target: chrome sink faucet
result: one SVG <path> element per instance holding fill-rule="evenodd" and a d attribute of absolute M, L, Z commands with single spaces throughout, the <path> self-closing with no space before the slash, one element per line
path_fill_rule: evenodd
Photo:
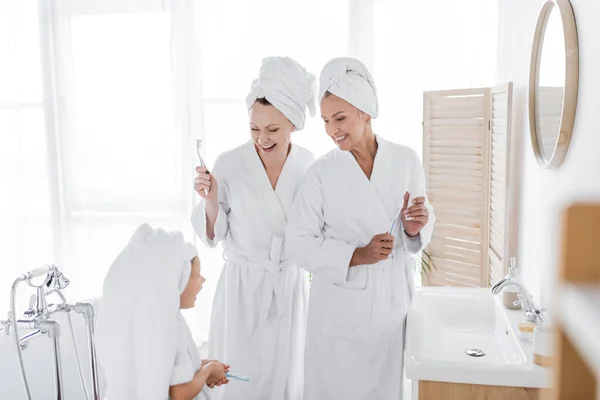
<path fill-rule="evenodd" d="M 527 321 L 537 324 L 541 324 L 545 322 L 541 314 L 547 310 L 545 309 L 537 309 L 530 294 L 524 285 L 520 282 L 507 276 L 492 286 L 491 291 L 494 295 L 498 294 L 504 288 L 510 285 L 514 285 L 518 287 L 520 291 L 518 294 L 519 300 L 514 304 L 516 305 L 521 304 Z"/>

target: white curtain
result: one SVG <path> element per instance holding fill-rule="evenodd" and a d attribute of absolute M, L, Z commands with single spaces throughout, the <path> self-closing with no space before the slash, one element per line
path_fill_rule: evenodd
<path fill-rule="evenodd" d="M 226 0 L 40 0 L 18 0 L 0 0 L 0 319 L 5 319 L 11 282 L 18 274 L 45 263 L 57 263 L 73 283 L 65 292 L 71 302 L 99 295 L 106 270 L 137 224 L 145 222 L 183 231 L 191 241 L 195 239 L 188 219 L 197 198 L 192 189 L 193 168 L 196 162 L 194 139 L 203 139 L 205 158 L 210 168 L 220 153 L 249 139 L 244 98 L 264 56 L 288 54 L 316 74 L 331 57 L 349 55 L 371 57 L 380 94 L 381 116 L 374 127 L 388 138 L 420 149 L 421 90 L 480 84 L 489 73 L 491 50 L 472 38 L 479 26 L 473 19 L 485 14 L 478 0 L 451 1 L 453 10 L 441 0 L 424 0 L 447 18 L 427 16 L 427 6 L 413 2 L 411 11 L 398 0 L 363 1 L 360 14 L 355 9 L 358 0 Z M 215 286 L 222 267 L 221 248 L 209 249 L 197 242 L 207 282 L 195 308 L 186 314 L 200 340 L 206 339 Z M 333 147 L 318 117 L 308 121 L 306 129 L 295 134 L 293 140 L 320 155 Z M 371 47 L 352 42 L 361 38 L 375 37 Z M 374 7 L 373 12 L 364 13 L 364 7 Z"/>
<path fill-rule="evenodd" d="M 0 0 L 0 319 L 5 319 L 8 310 L 10 286 L 19 272 L 53 260 L 52 208 L 50 198 L 50 184 L 47 172 L 49 167 L 47 155 L 47 145 L 45 125 L 37 10 L 37 2 L 32 0 L 17 1 L 11 0 Z"/>
<path fill-rule="evenodd" d="M 52 146 L 48 150 L 50 161 L 48 173 L 52 182 L 53 230 L 51 238 L 56 244 L 50 261 L 56 262 L 73 282 L 65 292 L 71 300 L 100 296 L 102 283 L 108 267 L 136 227 L 144 222 L 170 229 L 182 229 L 191 241 L 192 233 L 187 222 L 192 202 L 188 183 L 191 178 L 188 117 L 181 112 L 189 102 L 187 94 L 181 90 L 188 78 L 178 56 L 189 42 L 182 39 L 189 25 L 181 16 L 189 3 L 183 0 L 175 2 L 137 1 L 122 2 L 42 0 L 40 16 L 43 72 L 45 79 L 46 135 Z M 28 263 L 23 269 L 32 268 Z"/>
<path fill-rule="evenodd" d="M 145 222 L 171 229 L 182 229 L 190 240 L 195 240 L 188 218 L 197 198 L 192 189 L 193 168 L 196 164 L 194 139 L 203 138 L 206 161 L 212 166 L 218 154 L 249 139 L 244 99 L 263 58 L 270 55 L 290 55 L 315 72 L 331 57 L 348 54 L 347 1 L 335 0 L 323 5 L 316 1 L 204 1 L 182 0 L 165 1 L 45 0 L 31 0 L 1 0 L 6 35 L 1 34 L 1 61 L 2 94 L 11 94 L 0 110 L 0 128 L 2 132 L 2 201 L 0 211 L 3 225 L 0 257 L 7 267 L 0 269 L 0 316 L 7 310 L 10 283 L 18 274 L 45 263 L 57 263 L 73 283 L 65 291 L 71 301 L 100 295 L 106 270 L 137 224 Z M 208 249 L 198 242 L 207 281 L 196 308 L 186 314 L 200 340 L 206 338 L 213 294 L 222 265 L 221 249 Z M 320 155 L 332 147 L 316 119 L 293 139 Z"/>

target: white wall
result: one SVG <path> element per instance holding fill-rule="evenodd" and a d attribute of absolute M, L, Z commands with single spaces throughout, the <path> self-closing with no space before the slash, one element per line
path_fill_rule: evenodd
<path fill-rule="evenodd" d="M 518 262 L 522 268 L 525 283 L 544 306 L 552 300 L 558 269 L 561 233 L 561 211 L 571 202 L 591 200 L 600 201 L 600 99 L 598 95 L 600 88 L 600 56 L 597 41 L 600 36 L 600 0 L 571 0 L 577 22 L 580 54 L 580 81 L 577 114 L 573 136 L 568 154 L 562 165 L 556 170 L 541 169 L 535 158 L 530 141 L 527 110 L 527 91 L 530 53 L 537 14 L 544 0 L 500 0 L 499 5 L 498 67 L 498 82 L 514 81 L 515 85 L 514 124 L 518 139 L 518 162 L 521 174 L 520 209 Z"/>

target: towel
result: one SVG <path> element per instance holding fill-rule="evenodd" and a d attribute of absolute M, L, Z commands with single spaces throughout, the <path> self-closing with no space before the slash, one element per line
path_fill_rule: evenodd
<path fill-rule="evenodd" d="M 362 111 L 376 119 L 379 110 L 376 87 L 372 76 L 365 65 L 357 59 L 346 57 L 332 59 L 324 66 L 321 72 L 320 77 L 319 100 L 321 100 L 327 91 L 345 100 Z"/>
<path fill-rule="evenodd" d="M 315 100 L 316 78 L 297 62 L 288 57 L 269 57 L 264 59 L 259 72 L 258 78 L 252 82 L 251 89 L 246 99 L 247 108 L 249 112 L 256 100 L 260 98 L 265 98 L 276 108 L 287 117 L 290 122 L 295 126 L 296 130 L 304 129 L 306 118 L 306 107 L 313 117 L 316 112 Z"/>
<path fill-rule="evenodd" d="M 191 261 L 197 254 L 195 248 L 184 240 L 181 232 L 168 232 L 143 224 L 137 229 L 128 243 L 110 267 L 103 286 L 103 295 L 99 309 L 97 328 L 97 346 L 98 358 L 106 376 L 107 386 L 107 398 L 114 400 L 136 399 L 153 400 L 166 400 L 173 380 L 179 383 L 190 381 L 201 363 L 199 355 L 190 362 L 180 350 L 187 345 L 184 339 L 189 333 L 180 311 L 180 295 L 187 285 L 191 270 Z M 187 364 L 186 368 L 179 367 Z"/>

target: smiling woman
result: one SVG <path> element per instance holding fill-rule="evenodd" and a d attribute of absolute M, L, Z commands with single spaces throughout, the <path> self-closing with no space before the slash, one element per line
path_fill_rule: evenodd
<path fill-rule="evenodd" d="M 294 125 L 278 110 L 265 98 L 258 98 L 250 111 L 250 118 L 251 136 L 262 162 L 265 167 L 271 185 L 275 190 L 279 176 L 280 168 L 291 150 L 291 136 L 295 129 Z"/>
<path fill-rule="evenodd" d="M 370 121 L 378 115 L 378 104 L 374 80 L 365 65 L 354 58 L 335 58 L 323 67 L 320 78 L 320 106 L 327 133 L 339 147 L 327 153 L 316 161 L 307 172 L 288 219 L 285 248 L 294 263 L 313 274 L 307 328 L 304 396 L 311 399 L 331 398 L 340 399 L 397 399 L 403 397 L 403 356 L 403 334 L 406 315 L 414 287 L 410 255 L 417 253 L 431 240 L 435 218 L 425 196 L 425 177 L 416 153 L 410 148 L 389 142 L 374 134 Z M 390 229 L 390 221 L 397 219 L 399 213 L 401 222 Z"/>
<path fill-rule="evenodd" d="M 293 132 L 304 128 L 307 108 L 314 115 L 315 77 L 294 60 L 286 57 L 269 57 L 264 59 L 259 72 L 246 99 L 246 103 L 249 113 L 250 141 L 221 155 L 211 172 L 198 167 L 195 188 L 201 200 L 192 215 L 192 222 L 200 238 L 211 248 L 223 241 L 226 260 L 216 291 L 208 344 L 208 357 L 225 360 L 253 378 L 249 385 L 222 387 L 219 393 L 221 399 L 257 398 L 275 400 L 302 400 L 304 325 L 306 308 L 308 279 L 304 273 L 291 263 L 283 250 L 283 234 L 287 216 L 304 173 L 315 158 L 310 151 L 290 142 Z"/>
<path fill-rule="evenodd" d="M 325 124 L 325 128 L 327 133 L 341 149 L 350 149 L 355 142 L 360 139 L 362 133 L 367 127 L 371 125 L 371 118 L 369 115 L 337 96 L 333 95 L 329 92 L 325 92 L 321 105 L 322 118 Z"/>
<path fill-rule="evenodd" d="M 250 118 L 251 136 L 258 149 L 262 151 L 262 154 L 270 154 L 276 149 L 286 154 L 289 150 L 285 144 L 289 145 L 292 133 L 295 129 L 294 125 L 287 119 L 288 118 L 264 98 L 258 98 L 250 111 Z M 283 145 L 278 148 L 276 146 L 279 144 Z"/>

